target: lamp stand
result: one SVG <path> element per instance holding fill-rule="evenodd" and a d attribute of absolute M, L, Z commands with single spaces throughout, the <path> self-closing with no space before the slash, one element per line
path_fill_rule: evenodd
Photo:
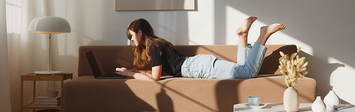
<path fill-rule="evenodd" d="M 47 75 L 60 74 L 63 72 L 61 71 L 51 71 L 51 34 L 49 34 L 48 45 L 48 62 L 47 71 L 35 71 L 34 74 L 39 75 Z"/>

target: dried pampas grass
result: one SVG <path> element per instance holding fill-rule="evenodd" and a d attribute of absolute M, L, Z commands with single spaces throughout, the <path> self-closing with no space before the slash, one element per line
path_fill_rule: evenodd
<path fill-rule="evenodd" d="M 300 51 L 300 47 L 295 54 L 294 52 L 290 57 L 286 55 L 281 51 L 280 50 L 280 54 L 282 58 L 279 62 L 280 63 L 279 67 L 280 71 L 284 77 L 285 78 L 285 82 L 288 87 L 294 87 L 297 83 L 297 81 L 305 76 L 308 72 L 306 68 L 306 67 L 308 64 L 308 62 L 305 62 L 305 57 L 299 57 L 298 52 Z"/>

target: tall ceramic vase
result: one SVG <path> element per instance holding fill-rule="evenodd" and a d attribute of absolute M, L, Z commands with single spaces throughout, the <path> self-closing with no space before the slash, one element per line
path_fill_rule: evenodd
<path fill-rule="evenodd" d="M 293 87 L 288 87 L 284 92 L 283 100 L 284 108 L 287 112 L 294 112 L 298 111 L 299 107 L 299 94 L 297 90 Z"/>
<path fill-rule="evenodd" d="M 337 95 L 336 95 L 334 91 L 329 91 L 329 92 L 324 98 L 324 102 L 326 106 L 327 109 L 325 110 L 333 110 L 339 106 L 340 104 L 340 100 Z"/>
<path fill-rule="evenodd" d="M 320 96 L 317 96 L 315 101 L 313 102 L 311 107 L 313 112 L 325 112 L 326 108 L 326 107 Z"/>

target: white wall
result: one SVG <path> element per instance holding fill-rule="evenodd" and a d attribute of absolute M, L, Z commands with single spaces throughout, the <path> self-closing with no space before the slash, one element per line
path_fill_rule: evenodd
<path fill-rule="evenodd" d="M 52 15 L 60 16 L 65 18 L 69 21 L 72 28 L 72 33 L 54 35 L 59 38 L 53 38 L 53 63 L 54 70 L 77 73 L 77 67 L 78 47 L 82 45 L 127 45 L 127 40 L 125 33 L 126 29 L 129 23 L 135 19 L 140 18 L 144 18 L 148 20 L 154 28 L 157 35 L 170 41 L 174 44 L 195 44 L 212 45 L 237 44 L 237 37 L 235 31 L 247 16 L 257 16 L 258 19 L 251 28 L 249 42 L 253 43 L 259 35 L 259 27 L 277 22 L 284 23 L 288 29 L 277 33 L 272 36 L 267 44 L 294 44 L 303 49 L 302 56 L 306 56 L 309 63 L 309 72 L 308 77 L 314 77 L 317 81 L 317 94 L 323 97 L 332 89 L 336 91 L 340 98 L 349 103 L 355 104 L 355 90 L 350 87 L 355 84 L 355 62 L 352 58 L 355 53 L 351 51 L 355 48 L 353 34 L 355 23 L 353 22 L 355 15 L 353 14 L 355 1 L 342 1 L 324 0 L 320 1 L 298 0 L 287 1 L 283 0 L 247 0 L 197 0 L 198 4 L 198 11 L 128 11 L 118 12 L 114 10 L 114 0 L 57 0 L 51 2 L 55 9 L 50 11 Z"/>

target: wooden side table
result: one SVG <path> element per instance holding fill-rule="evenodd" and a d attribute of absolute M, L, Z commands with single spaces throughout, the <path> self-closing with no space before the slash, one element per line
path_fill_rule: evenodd
<path fill-rule="evenodd" d="M 21 112 L 23 112 L 23 109 L 33 109 L 34 112 L 36 108 L 37 109 L 58 109 L 62 111 L 63 111 L 63 81 L 67 79 L 71 79 L 73 78 L 73 74 L 71 73 L 66 73 L 55 75 L 37 75 L 33 73 L 31 73 L 29 74 L 21 75 L 21 103 L 20 101 L 21 107 Z M 61 83 L 61 105 L 59 106 L 47 106 L 49 107 L 43 106 L 35 106 L 33 101 L 34 101 L 35 96 L 36 92 L 36 81 L 60 81 Z M 33 100 L 31 103 L 24 105 L 23 102 L 23 82 L 26 81 L 33 81 Z"/>

